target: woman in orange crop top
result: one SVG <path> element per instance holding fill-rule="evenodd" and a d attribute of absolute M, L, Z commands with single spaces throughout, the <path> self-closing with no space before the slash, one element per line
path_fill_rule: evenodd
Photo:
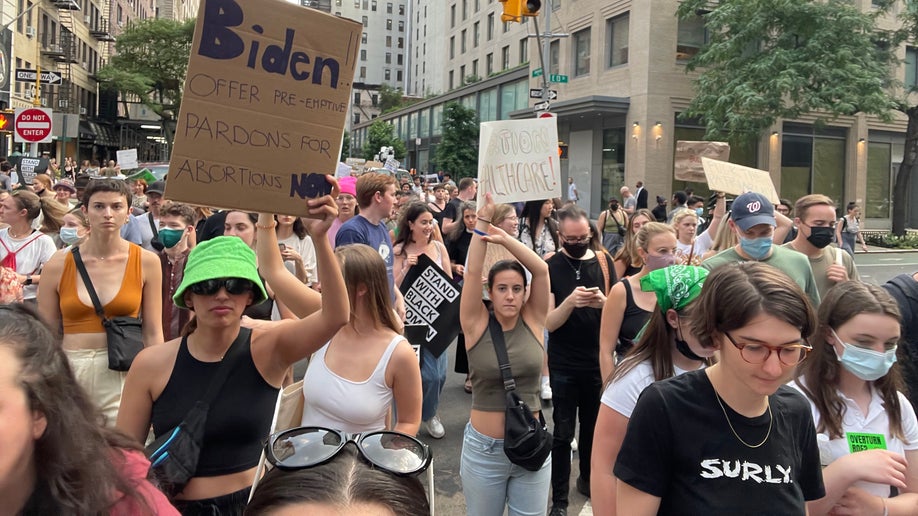
<path fill-rule="evenodd" d="M 129 242 L 121 237 L 120 230 L 129 220 L 132 194 L 123 181 L 111 179 L 98 179 L 90 182 L 84 193 L 82 207 L 91 229 L 88 239 L 80 245 L 80 254 L 107 317 L 126 316 L 143 318 L 143 345 L 148 346 L 163 342 L 161 322 L 162 301 L 160 260 L 155 254 Z M 107 337 L 77 268 L 70 248 L 57 252 L 45 266 L 38 296 L 39 312 L 53 328 L 63 328 L 63 346 L 77 379 L 103 413 L 106 425 L 113 426 L 116 420 L 126 373 L 108 369 Z"/>

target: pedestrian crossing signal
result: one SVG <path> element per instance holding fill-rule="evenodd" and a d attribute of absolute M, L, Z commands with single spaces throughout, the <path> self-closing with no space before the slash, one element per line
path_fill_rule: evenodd
<path fill-rule="evenodd" d="M 4 111 L 0 113 L 0 131 L 6 132 L 10 132 L 13 128 L 14 112 L 12 111 L 8 112 Z"/>

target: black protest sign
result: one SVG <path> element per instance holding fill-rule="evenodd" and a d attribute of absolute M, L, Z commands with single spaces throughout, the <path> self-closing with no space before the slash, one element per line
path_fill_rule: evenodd
<path fill-rule="evenodd" d="M 418 259 L 418 263 L 408 271 L 401 285 L 400 290 L 404 297 L 406 308 L 406 336 L 412 344 L 418 344 L 438 358 L 459 334 L 459 304 L 460 287 L 448 276 L 427 255 L 421 254 Z M 408 327 L 424 327 L 423 332 L 418 329 Z M 416 343 L 412 338 L 421 341 Z"/>
<path fill-rule="evenodd" d="M 36 174 L 47 172 L 50 162 L 49 158 L 43 157 L 39 158 L 22 156 L 9 156 L 8 161 L 15 166 L 19 177 L 19 183 L 31 185 Z"/>

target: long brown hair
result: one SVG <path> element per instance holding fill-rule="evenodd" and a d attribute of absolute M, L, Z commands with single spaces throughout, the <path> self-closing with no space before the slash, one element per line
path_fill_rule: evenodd
<path fill-rule="evenodd" d="M 796 377 L 798 384 L 815 405 L 821 417 L 816 431 L 829 434 L 830 439 L 840 438 L 843 434 L 842 422 L 846 411 L 846 407 L 837 390 L 841 365 L 831 343 L 827 339 L 828 334 L 859 314 L 880 314 L 900 320 L 900 314 L 897 303 L 883 288 L 857 281 L 846 281 L 831 288 L 821 302 L 818 313 L 818 328 L 812 343 L 813 350 L 797 371 Z M 905 391 L 899 364 L 895 362 L 886 375 L 872 382 L 882 399 L 890 423 L 890 434 L 906 442 L 901 422 L 901 408 L 897 391 Z"/>
<path fill-rule="evenodd" d="M 35 441 L 33 458 L 40 483 L 46 484 L 59 514 L 76 516 L 108 513 L 119 492 L 133 500 L 136 508 L 149 515 L 152 511 L 132 481 L 124 477 L 120 469 L 123 458 L 120 450 L 140 450 L 139 446 L 123 434 L 105 427 L 101 415 L 75 378 L 59 341 L 33 311 L 22 304 L 0 305 L 0 345 L 10 348 L 21 365 L 17 380 L 26 394 L 32 410 L 44 415 L 48 425 L 41 437 Z"/>
<path fill-rule="evenodd" d="M 396 332 L 400 332 L 400 325 L 396 319 L 389 293 L 389 286 L 385 263 L 375 249 L 363 244 L 350 244 L 335 248 L 335 254 L 339 260 L 344 280 L 347 287 L 352 315 L 350 322 L 354 324 L 353 314 L 355 309 L 357 287 L 363 284 L 367 289 L 366 300 L 369 310 L 373 317 L 375 325 L 388 328 Z"/>
<path fill-rule="evenodd" d="M 615 256 L 616 261 L 620 260 L 626 263 L 629 267 L 638 264 L 643 267 L 643 262 L 637 252 L 638 247 L 635 241 L 636 235 L 633 229 L 633 222 L 637 217 L 642 216 L 646 217 L 649 222 L 653 222 L 657 219 L 649 209 L 638 209 L 629 217 L 627 222 L 626 233 L 623 239 L 623 245 Z"/>

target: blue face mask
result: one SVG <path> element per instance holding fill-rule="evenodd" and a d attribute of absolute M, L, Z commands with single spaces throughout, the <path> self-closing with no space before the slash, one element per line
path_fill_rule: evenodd
<path fill-rule="evenodd" d="M 695 208 L 695 211 L 696 215 L 700 217 L 703 216 L 704 212 L 703 208 L 698 207 L 700 208 Z"/>
<path fill-rule="evenodd" d="M 77 228 L 67 227 L 62 227 L 60 230 L 59 235 L 61 239 L 65 244 L 72 245 L 78 243 L 81 237 L 79 236 Z"/>
<path fill-rule="evenodd" d="M 886 375 L 891 367 L 897 360 L 895 347 L 884 352 L 879 352 L 854 346 L 841 340 L 833 329 L 836 340 L 844 347 L 843 355 L 837 358 L 844 368 L 859 378 L 866 381 L 874 381 Z"/>
<path fill-rule="evenodd" d="M 751 238 L 740 237 L 740 246 L 744 253 L 754 260 L 758 261 L 767 257 L 773 244 L 772 237 L 768 236 L 769 237 Z"/>

